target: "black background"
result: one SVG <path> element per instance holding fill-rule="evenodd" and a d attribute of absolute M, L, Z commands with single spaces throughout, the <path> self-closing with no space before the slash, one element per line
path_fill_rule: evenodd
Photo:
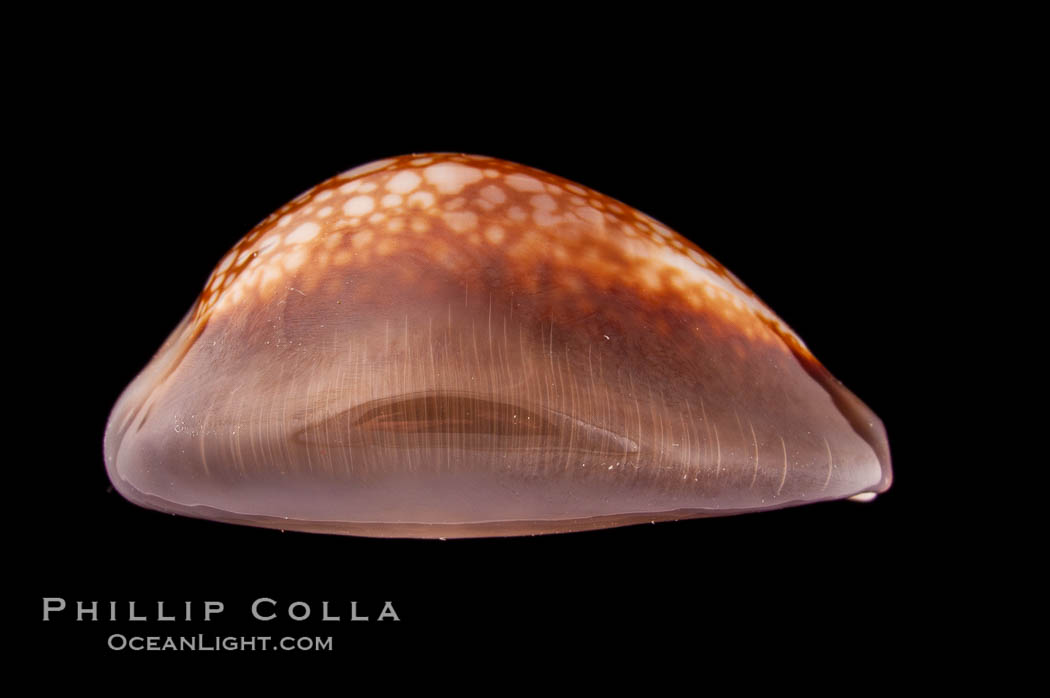
<path fill-rule="evenodd" d="M 878 70 L 861 67 L 777 72 L 773 65 L 701 79 L 688 71 L 665 84 L 644 73 L 619 82 L 523 79 L 485 90 L 486 79 L 380 92 L 345 75 L 342 84 L 286 83 L 282 89 L 243 84 L 235 72 L 204 86 L 173 68 L 144 77 L 107 67 L 74 74 L 37 143 L 50 147 L 37 210 L 60 235 L 43 270 L 61 283 L 34 298 L 47 320 L 34 357 L 47 365 L 42 412 L 58 418 L 32 420 L 30 482 L 24 490 L 21 578 L 29 586 L 21 612 L 46 650 L 56 656 L 112 657 L 105 640 L 113 632 L 148 634 L 333 635 L 335 653 L 360 665 L 423 653 L 457 657 L 487 654 L 568 659 L 586 646 L 613 664 L 644 654 L 687 657 L 710 672 L 725 655 L 760 666 L 785 652 L 807 658 L 806 672 L 830 664 L 847 674 L 907 658 L 926 630 L 931 597 L 926 575 L 938 555 L 924 517 L 926 463 L 920 456 L 924 409 L 913 375 L 920 314 L 936 297 L 923 272 L 926 221 L 915 213 L 923 163 L 914 146 L 925 127 L 908 93 L 887 85 Z M 443 541 L 381 540 L 253 529 L 167 515 L 130 505 L 109 487 L 102 458 L 102 434 L 111 405 L 191 305 L 220 256 L 270 211 L 331 175 L 384 156 L 426 151 L 462 151 L 518 161 L 577 181 L 637 207 L 693 240 L 739 276 L 798 333 L 827 368 L 883 418 L 889 435 L 896 483 L 873 503 L 834 502 L 759 514 L 528 538 Z M 53 623 L 39 621 L 44 596 L 87 601 L 137 601 L 152 616 L 158 600 L 180 608 L 183 601 L 223 600 L 227 609 L 215 623 L 74 623 L 69 612 Z M 322 600 L 343 611 L 343 623 L 253 622 L 248 607 L 259 596 L 311 603 L 317 617 Z M 384 600 L 394 601 L 401 622 L 346 623 L 351 599 L 373 614 Z"/>

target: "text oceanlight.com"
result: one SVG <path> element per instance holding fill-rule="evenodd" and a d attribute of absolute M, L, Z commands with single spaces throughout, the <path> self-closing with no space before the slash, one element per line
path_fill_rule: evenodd
<path fill-rule="evenodd" d="M 110 650 L 121 651 L 262 651 L 271 650 L 294 651 L 333 651 L 333 637 L 287 636 L 282 637 L 260 636 L 211 636 L 202 634 L 182 636 L 143 636 L 114 633 L 107 640 L 107 645 Z"/>

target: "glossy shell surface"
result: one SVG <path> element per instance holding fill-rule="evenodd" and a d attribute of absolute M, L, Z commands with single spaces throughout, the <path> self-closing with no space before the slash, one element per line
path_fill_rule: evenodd
<path fill-rule="evenodd" d="M 163 511 L 243 524 L 356 535 L 438 537 L 512 535 L 592 529 L 634 523 L 746 512 L 881 492 L 891 484 L 889 451 L 882 422 L 811 355 L 800 338 L 730 272 L 688 240 L 643 213 L 581 185 L 525 166 L 491 158 L 456 154 L 423 154 L 376 161 L 328 180 L 293 200 L 260 223 L 220 261 L 195 305 L 113 408 L 105 435 L 105 466 L 116 489 L 131 502 Z"/>

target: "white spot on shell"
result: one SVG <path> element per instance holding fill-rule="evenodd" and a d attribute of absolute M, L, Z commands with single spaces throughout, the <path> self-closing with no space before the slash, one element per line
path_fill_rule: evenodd
<path fill-rule="evenodd" d="M 316 214 L 318 218 L 323 218 L 329 216 L 333 212 L 334 208 L 330 206 L 326 206 L 318 210 L 317 214 Z"/>
<path fill-rule="evenodd" d="M 693 261 L 702 266 L 706 266 L 707 264 L 705 258 L 698 252 L 694 249 L 688 249 L 687 254 Z"/>
<path fill-rule="evenodd" d="M 307 257 L 304 249 L 302 247 L 287 254 L 284 260 L 283 265 L 286 272 L 294 272 L 305 262 Z"/>
<path fill-rule="evenodd" d="M 268 266 L 261 271 L 260 278 L 258 282 L 261 286 L 266 287 L 280 279 L 282 272 L 275 266 Z"/>
<path fill-rule="evenodd" d="M 594 225 L 604 225 L 604 218 L 602 214 L 595 209 L 588 206 L 583 206 L 575 208 L 575 213 L 583 220 Z"/>
<path fill-rule="evenodd" d="M 427 181 L 433 185 L 439 192 L 447 194 L 455 194 L 461 191 L 464 186 L 476 182 L 482 178 L 482 172 L 476 168 L 467 166 L 449 163 L 443 163 L 427 167 L 424 171 L 424 175 Z"/>
<path fill-rule="evenodd" d="M 552 211 L 557 208 L 557 204 L 551 196 L 547 194 L 540 194 L 542 195 L 533 196 L 530 200 L 531 205 L 540 210 L 547 211 Z"/>
<path fill-rule="evenodd" d="M 360 216 L 368 213 L 372 211 L 375 205 L 374 197 L 363 195 L 354 197 L 345 203 L 343 210 L 344 214 L 348 216 Z"/>
<path fill-rule="evenodd" d="M 561 216 L 557 216 L 552 213 L 557 207 L 555 200 L 549 194 L 541 194 L 531 197 L 530 202 L 535 209 L 533 212 L 533 219 L 538 225 L 548 226 L 561 221 Z"/>
<path fill-rule="evenodd" d="M 561 221 L 562 217 L 559 215 L 552 215 L 549 211 L 537 210 L 533 212 L 533 220 L 538 224 L 544 226 L 549 226 Z"/>
<path fill-rule="evenodd" d="M 651 288 L 659 288 L 660 284 L 660 277 L 657 268 L 652 266 L 640 266 L 634 270 L 634 273 Z"/>
<path fill-rule="evenodd" d="M 421 183 L 421 178 L 415 172 L 407 171 L 402 171 L 392 177 L 386 185 L 386 189 L 394 194 L 406 194 L 414 190 Z"/>
<path fill-rule="evenodd" d="M 455 232 L 465 232 L 473 229 L 477 226 L 478 220 L 477 214 L 472 211 L 457 211 L 444 214 L 444 219 Z"/>
<path fill-rule="evenodd" d="M 498 244 L 502 242 L 505 236 L 505 231 L 501 226 L 495 225 L 490 225 L 485 231 L 485 236 L 488 241 L 493 244 Z"/>
<path fill-rule="evenodd" d="M 409 206 L 418 206 L 424 208 L 428 208 L 434 204 L 435 198 L 431 192 L 427 191 L 418 191 L 410 195 L 407 202 Z"/>
<path fill-rule="evenodd" d="M 479 193 L 483 199 L 494 204 L 503 204 L 506 200 L 506 196 L 503 190 L 499 187 L 495 185 L 488 185 L 481 189 Z"/>
<path fill-rule="evenodd" d="M 372 231 L 368 230 L 365 230 L 353 236 L 351 243 L 355 249 L 362 249 L 371 243 L 374 235 Z"/>
<path fill-rule="evenodd" d="M 403 200 L 401 195 L 397 194 L 387 194 L 381 201 L 381 205 L 386 208 L 400 206 Z"/>
<path fill-rule="evenodd" d="M 308 222 L 300 225 L 285 238 L 285 244 L 298 244 L 308 242 L 317 236 L 320 231 L 320 226 L 316 223 L 312 222 Z"/>
<path fill-rule="evenodd" d="M 512 188 L 519 191 L 528 192 L 539 192 L 543 191 L 543 184 L 538 180 L 532 177 L 518 173 L 508 175 L 505 179 L 506 183 Z"/>
<path fill-rule="evenodd" d="M 675 235 L 669 229 L 659 223 L 655 223 L 653 227 L 656 233 L 662 237 L 668 240 L 672 239 Z"/>

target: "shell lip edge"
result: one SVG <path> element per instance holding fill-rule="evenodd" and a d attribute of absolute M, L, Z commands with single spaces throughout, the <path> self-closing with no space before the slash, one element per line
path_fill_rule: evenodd
<path fill-rule="evenodd" d="M 179 505 L 158 496 L 142 492 L 126 481 L 111 476 L 110 480 L 119 494 L 130 503 L 161 514 L 184 516 L 218 523 L 295 532 L 373 538 L 412 539 L 456 539 L 522 537 L 594 531 L 640 525 L 773 511 L 827 500 L 789 500 L 760 508 L 712 509 L 687 508 L 650 512 L 629 512 L 576 518 L 492 520 L 444 523 L 411 521 L 395 522 L 380 521 L 312 520 L 289 517 L 233 512 L 206 505 Z"/>

